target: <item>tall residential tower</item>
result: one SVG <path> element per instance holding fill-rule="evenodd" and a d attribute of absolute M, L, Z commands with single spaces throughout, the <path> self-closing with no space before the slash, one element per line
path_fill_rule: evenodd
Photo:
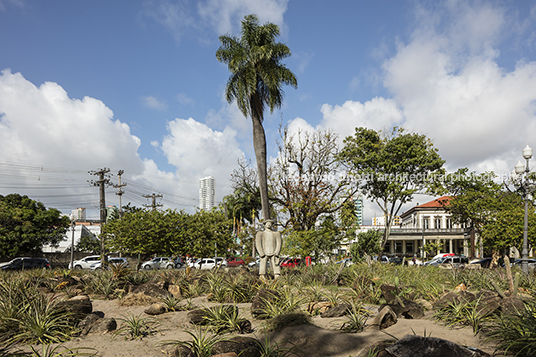
<path fill-rule="evenodd" d="M 199 180 L 199 208 L 203 210 L 210 211 L 215 205 L 215 180 L 212 176 L 208 176 Z"/>

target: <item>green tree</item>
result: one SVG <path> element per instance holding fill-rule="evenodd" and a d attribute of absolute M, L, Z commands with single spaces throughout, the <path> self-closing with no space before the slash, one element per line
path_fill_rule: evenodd
<path fill-rule="evenodd" d="M 350 249 L 350 254 L 354 262 L 361 260 L 365 254 L 371 256 L 375 255 L 379 255 L 382 251 L 381 241 L 383 236 L 381 232 L 377 230 L 368 230 L 368 231 L 357 234 L 357 241 L 351 244 Z"/>
<path fill-rule="evenodd" d="M 382 250 L 388 239 L 393 221 L 404 204 L 411 201 L 416 193 L 438 194 L 443 189 L 434 178 L 437 174 L 442 174 L 444 162 L 439 155 L 437 150 L 426 136 L 414 133 L 405 133 L 403 129 L 395 127 L 388 135 L 366 128 L 357 128 L 354 136 L 347 137 L 344 141 L 345 145 L 338 158 L 346 163 L 361 182 L 360 188 L 367 197 L 378 204 L 386 218 L 386 227 L 382 243 Z"/>
<path fill-rule="evenodd" d="M 345 231 L 341 230 L 336 221 L 332 215 L 328 215 L 321 218 L 317 227 L 307 230 L 295 230 L 290 228 L 285 231 L 285 238 L 283 242 L 283 253 L 294 256 L 311 256 L 317 259 L 327 256 L 336 248 L 340 246 L 341 239 L 344 238 Z"/>
<path fill-rule="evenodd" d="M 462 168 L 455 173 L 447 176 L 445 180 L 445 185 L 451 194 L 451 198 L 442 202 L 445 207 L 452 215 L 455 222 L 474 228 L 475 232 L 480 235 L 484 248 L 492 251 L 494 265 L 497 261 L 501 252 L 515 246 L 521 252 L 523 237 L 524 209 L 524 203 L 521 195 L 509 189 L 505 184 L 496 182 L 496 175 L 492 172 L 477 174 L 473 172 L 468 175 L 468 169 Z M 530 207 L 528 213 L 528 241 L 530 245 L 536 245 L 536 215 L 533 202 L 529 201 Z"/>
<path fill-rule="evenodd" d="M 57 245 L 64 237 L 66 231 L 70 224 L 70 220 L 67 216 L 62 216 L 60 211 L 52 208 L 48 209 L 40 202 L 35 201 L 26 196 L 22 196 L 18 194 L 10 194 L 6 196 L 0 196 L 0 255 L 11 256 L 41 252 L 42 246 L 46 244 Z"/>
<path fill-rule="evenodd" d="M 253 142 L 256 159 L 263 216 L 265 220 L 271 218 L 268 194 L 266 153 L 266 139 L 263 125 L 265 105 L 269 107 L 271 112 L 276 108 L 281 108 L 283 98 L 282 85 L 290 85 L 297 88 L 297 80 L 295 76 L 281 61 L 291 55 L 290 49 L 282 43 L 275 41 L 279 34 L 279 27 L 273 23 L 259 24 L 258 18 L 254 15 L 248 15 L 242 20 L 241 38 L 224 34 L 218 38 L 222 44 L 216 53 L 216 58 L 221 62 L 226 63 L 231 74 L 226 86 L 226 99 L 230 103 L 236 100 L 239 108 L 245 117 L 250 116 L 253 124 Z"/>
<path fill-rule="evenodd" d="M 75 247 L 75 251 L 96 254 L 100 254 L 101 243 L 100 242 L 95 236 L 91 235 L 82 235 Z"/>
<path fill-rule="evenodd" d="M 119 220 L 112 221 L 102 228 L 107 249 L 111 251 L 138 254 L 156 254 L 161 255 L 188 254 L 198 256 L 213 256 L 215 246 L 218 254 L 226 254 L 227 250 L 233 248 L 232 225 L 232 220 L 225 218 L 223 211 L 213 210 L 212 212 L 200 211 L 192 215 L 186 213 L 182 211 L 169 210 L 163 211 L 156 210 L 128 212 Z"/>

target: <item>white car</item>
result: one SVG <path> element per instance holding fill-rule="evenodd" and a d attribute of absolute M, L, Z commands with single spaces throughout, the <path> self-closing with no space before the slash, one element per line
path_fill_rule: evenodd
<path fill-rule="evenodd" d="M 128 268 L 129 264 L 127 259 L 123 257 L 111 257 L 109 258 L 108 259 L 108 264 L 118 266 L 123 266 Z M 92 265 L 91 265 L 90 269 L 93 270 L 100 270 L 102 266 L 101 267 L 101 262 L 100 260 Z"/>
<path fill-rule="evenodd" d="M 101 259 L 100 255 L 91 255 L 83 258 L 79 260 L 75 260 L 72 265 L 75 269 L 79 270 L 80 269 L 90 269 L 91 265 L 92 265 L 97 262 Z M 70 262 L 69 265 L 69 269 L 71 269 L 72 268 Z"/>
<path fill-rule="evenodd" d="M 217 266 L 227 266 L 227 263 L 224 258 L 220 257 L 217 257 L 215 262 L 214 258 L 205 258 L 199 259 L 194 263 L 191 266 L 192 268 L 204 270 L 209 270 L 213 269 Z"/>
<path fill-rule="evenodd" d="M 141 269 L 171 269 L 175 268 L 175 263 L 171 258 L 167 257 L 157 257 L 145 262 L 141 264 Z"/>

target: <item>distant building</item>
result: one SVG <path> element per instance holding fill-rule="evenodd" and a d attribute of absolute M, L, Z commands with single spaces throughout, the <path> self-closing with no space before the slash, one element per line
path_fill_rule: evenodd
<path fill-rule="evenodd" d="M 372 225 L 375 226 L 379 226 L 384 227 L 386 224 L 386 219 L 387 215 L 382 215 L 384 216 L 377 217 L 373 217 L 372 220 Z M 396 216 L 393 218 L 391 227 L 400 226 L 401 222 L 401 220 L 400 216 Z"/>
<path fill-rule="evenodd" d="M 58 246 L 43 245 L 42 251 L 46 253 L 53 253 L 66 252 L 70 251 L 71 243 L 74 239 L 74 246 L 76 246 L 82 237 L 89 237 L 97 239 L 100 232 L 100 222 L 96 220 L 90 221 L 82 220 L 84 221 L 76 221 L 74 228 L 74 235 L 73 232 L 73 226 L 71 225 L 68 227 L 66 232 L 64 235 L 63 240 L 59 242 Z"/>
<path fill-rule="evenodd" d="M 86 220 L 86 208 L 84 208 L 80 207 L 82 208 L 77 208 L 74 210 L 72 210 L 71 215 L 70 217 L 72 221 L 81 221 Z"/>
<path fill-rule="evenodd" d="M 199 209 L 210 211 L 215 205 L 215 180 L 212 176 L 208 176 L 199 180 Z"/>

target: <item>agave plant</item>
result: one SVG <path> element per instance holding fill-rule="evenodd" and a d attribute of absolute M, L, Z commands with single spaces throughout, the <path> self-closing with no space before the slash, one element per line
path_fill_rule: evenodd
<path fill-rule="evenodd" d="M 170 345 L 175 346 L 184 346 L 190 349 L 194 356 L 199 357 L 208 357 L 213 356 L 213 348 L 216 343 L 220 341 L 224 340 L 216 334 L 209 334 L 210 330 L 204 330 L 200 327 L 196 330 L 196 334 L 189 331 L 184 331 L 192 337 L 192 341 L 179 341 L 175 340 L 167 341 L 163 341 L 162 344 L 166 346 Z"/>
<path fill-rule="evenodd" d="M 160 324 L 155 319 L 147 317 L 148 318 L 143 318 L 139 316 L 130 315 L 119 319 L 122 323 L 121 327 L 114 332 L 115 336 L 122 334 L 127 334 L 126 338 L 134 339 L 141 338 L 154 334 L 158 332 L 157 328 Z"/>

